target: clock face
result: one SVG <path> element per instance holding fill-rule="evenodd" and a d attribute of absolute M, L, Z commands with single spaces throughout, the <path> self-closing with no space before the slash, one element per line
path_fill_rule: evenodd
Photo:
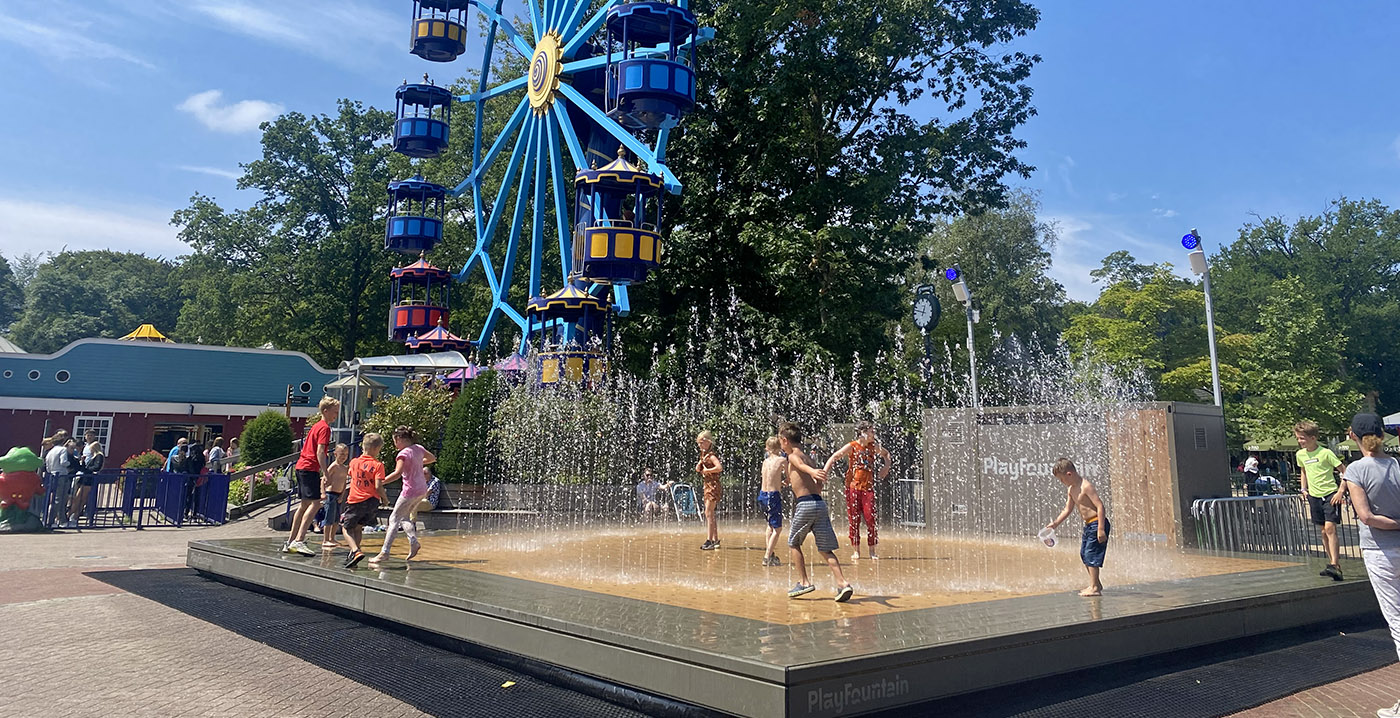
<path fill-rule="evenodd" d="M 929 325 L 932 318 L 933 310 L 932 302 L 926 297 L 919 297 L 914 304 L 914 322 L 920 329 L 925 328 Z"/>

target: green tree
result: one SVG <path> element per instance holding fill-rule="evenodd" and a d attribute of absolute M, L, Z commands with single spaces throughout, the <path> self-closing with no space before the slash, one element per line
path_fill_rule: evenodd
<path fill-rule="evenodd" d="M 1095 283 L 1102 282 L 1107 286 L 1111 286 L 1115 284 L 1126 283 L 1132 286 L 1139 286 L 1153 276 L 1153 270 L 1152 266 L 1138 264 L 1132 254 L 1125 250 L 1117 250 L 1106 256 L 1102 261 L 1102 267 L 1089 272 Z"/>
<path fill-rule="evenodd" d="M 1333 201 L 1324 213 L 1290 221 L 1275 216 L 1245 225 L 1234 243 L 1222 248 L 1212 262 L 1212 281 L 1218 320 L 1239 332 L 1260 332 L 1273 319 L 1259 309 L 1275 297 L 1277 282 L 1296 277 L 1300 302 L 1320 310 L 1324 325 L 1346 339 L 1345 348 L 1327 374 L 1365 390 L 1375 389 L 1382 412 L 1400 409 L 1400 376 L 1390 369 L 1400 363 L 1400 347 L 1383 328 L 1400 325 L 1400 304 L 1394 300 L 1400 292 L 1400 212 L 1374 199 L 1361 201 L 1342 198 Z M 1259 353 L 1291 353 L 1293 343 L 1315 340 L 1297 328 L 1291 333 L 1276 332 L 1259 341 Z"/>
<path fill-rule="evenodd" d="M 490 453 L 489 436 L 494 410 L 497 381 L 497 372 L 488 371 L 465 383 L 451 407 L 439 458 L 437 475 L 445 481 L 458 481 L 481 483 L 487 474 Z"/>
<path fill-rule="evenodd" d="M 441 449 L 444 431 L 454 399 L 452 393 L 435 380 L 406 380 L 403 392 L 399 395 L 387 395 L 373 405 L 373 410 L 365 424 L 365 433 L 379 433 L 385 442 L 385 446 L 380 455 L 388 470 L 392 472 L 397 451 L 392 440 L 393 431 L 399 426 L 406 426 L 414 430 L 417 436 L 417 442 L 436 454 Z"/>
<path fill-rule="evenodd" d="M 24 313 L 11 328 L 11 335 L 20 346 L 31 352 L 54 352 L 76 339 L 88 337 L 120 337 L 143 323 L 150 323 L 166 333 L 171 331 L 185 297 L 174 277 L 172 263 L 138 254 L 105 250 L 61 252 L 40 266 L 27 288 Z"/>
<path fill-rule="evenodd" d="M 993 330 L 1004 339 L 1013 339 L 1024 345 L 1040 343 L 1054 345 L 1065 326 L 1065 293 L 1062 285 L 1048 275 L 1051 261 L 1050 251 L 1057 239 L 1053 226 L 1038 219 L 1039 202 L 1034 195 L 1020 190 L 1010 193 L 1007 207 L 936 223 L 920 248 L 920 255 L 931 259 L 932 271 L 925 271 L 922 266 L 910 275 L 909 283 L 932 280 L 944 309 L 944 319 L 934 334 L 936 341 L 961 342 L 965 334 L 965 314 L 952 293 L 951 283 L 943 279 L 942 270 L 957 263 L 974 292 L 974 305 L 980 312 L 977 340 L 989 348 Z"/>
<path fill-rule="evenodd" d="M 1247 355 L 1242 362 L 1247 393 L 1245 400 L 1233 413 L 1241 429 L 1253 438 L 1276 439 L 1288 436 L 1293 425 L 1301 419 L 1313 419 L 1328 433 L 1338 433 L 1348 425 L 1351 416 L 1361 405 L 1361 394 L 1338 374 L 1340 359 L 1346 349 L 1347 338 L 1328 322 L 1322 307 L 1307 295 L 1304 283 L 1295 276 L 1274 282 L 1260 310 L 1258 344 L 1269 349 Z"/>
<path fill-rule="evenodd" d="M 905 313 L 906 290 L 890 280 L 904 272 L 932 217 L 1004 203 L 1004 177 L 1032 171 L 1013 154 L 1024 145 L 1012 132 L 1034 113 L 1026 80 L 1038 58 L 1002 48 L 1035 27 L 1039 12 L 1020 0 L 967 3 L 824 0 L 817 2 L 707 0 L 693 5 L 703 21 L 717 28 L 716 40 L 704 46 L 699 78 L 700 100 L 668 153 L 672 166 L 687 183 L 661 272 L 634 293 L 639 316 L 628 320 L 635 360 L 648 361 L 651 344 L 684 343 L 691 330 L 711 320 L 710 301 L 734 292 L 746 330 L 760 346 L 824 350 L 846 358 L 855 350 L 871 356 L 887 345 L 885 324 Z"/>
<path fill-rule="evenodd" d="M 294 440 L 290 423 L 283 413 L 275 410 L 269 410 L 261 413 L 246 424 L 240 439 L 240 456 L 242 461 L 250 466 L 273 460 L 292 453 Z"/>
<path fill-rule="evenodd" d="M 21 283 L 17 280 L 9 262 L 2 256 L 0 256 L 0 332 L 7 328 L 17 320 L 24 306 L 24 295 Z"/>
<path fill-rule="evenodd" d="M 198 195 L 173 217 L 182 238 L 196 252 L 182 275 L 193 297 L 180 314 L 180 333 L 203 342 L 250 346 L 271 342 L 280 347 L 306 351 L 325 366 L 360 355 L 390 352 L 382 327 L 388 303 L 388 273 L 398 258 L 383 249 L 385 185 L 409 170 L 406 159 L 392 155 L 387 142 L 392 126 L 392 114 L 343 99 L 335 116 L 289 113 L 263 125 L 262 158 L 245 165 L 239 188 L 260 190 L 263 196 L 250 209 L 227 212 L 210 198 Z"/>

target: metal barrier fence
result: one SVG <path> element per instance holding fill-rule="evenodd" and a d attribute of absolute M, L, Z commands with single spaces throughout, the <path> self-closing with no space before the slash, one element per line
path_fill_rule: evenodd
<path fill-rule="evenodd" d="M 893 515 L 895 520 L 899 525 L 915 527 L 926 527 L 925 510 L 925 486 L 922 478 L 900 478 L 895 483 Z"/>
<path fill-rule="evenodd" d="M 218 525 L 226 522 L 229 480 L 226 474 L 195 475 L 165 472 L 158 469 L 118 469 L 103 469 L 95 477 L 78 524 L 79 528 L 124 527 L 140 529 L 150 526 Z M 39 513 L 41 521 L 49 528 L 60 527 L 66 521 L 74 487 L 74 477 L 45 474 L 43 480 L 45 492 Z"/>
<path fill-rule="evenodd" d="M 1194 500 L 1191 511 L 1196 527 L 1198 546 L 1205 550 L 1231 552 L 1256 553 L 1304 558 L 1325 556 L 1321 527 L 1311 522 L 1307 500 L 1299 493 L 1261 496 Z M 1360 559 L 1359 536 L 1354 512 L 1348 504 L 1342 511 L 1342 522 L 1337 527 L 1340 555 Z"/>

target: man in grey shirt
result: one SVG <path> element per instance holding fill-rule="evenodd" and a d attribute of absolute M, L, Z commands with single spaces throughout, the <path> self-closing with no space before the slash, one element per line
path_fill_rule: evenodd
<path fill-rule="evenodd" d="M 1373 413 L 1361 413 L 1353 418 L 1349 437 L 1360 446 L 1365 457 L 1347 466 L 1343 477 L 1358 520 L 1362 554 L 1374 592 L 1400 657 L 1400 463 L 1386 454 L 1383 447 L 1384 427 L 1381 418 Z M 1379 718 L 1400 718 L 1400 699 L 1393 707 L 1377 710 Z"/>

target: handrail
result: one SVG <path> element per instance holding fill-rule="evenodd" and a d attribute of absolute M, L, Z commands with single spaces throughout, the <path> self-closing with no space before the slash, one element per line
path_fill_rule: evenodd
<path fill-rule="evenodd" d="M 249 467 L 230 474 L 230 481 L 242 480 L 261 471 L 272 468 L 277 468 L 285 465 L 295 459 L 300 454 L 300 447 L 302 440 L 298 439 L 293 442 L 295 451 L 290 454 Z"/>

